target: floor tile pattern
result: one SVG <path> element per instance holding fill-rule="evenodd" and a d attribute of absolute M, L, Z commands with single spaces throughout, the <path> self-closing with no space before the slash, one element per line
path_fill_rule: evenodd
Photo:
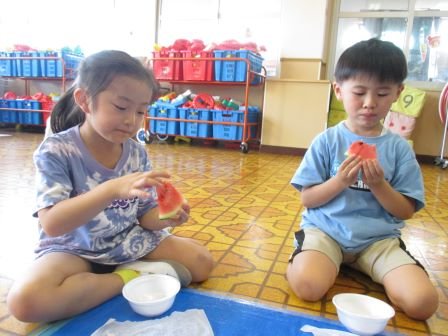
<path fill-rule="evenodd" d="M 202 290 L 240 297 L 249 300 L 313 315 L 336 319 L 335 309 L 331 302 L 334 294 L 347 291 L 367 294 L 387 300 L 383 288 L 363 275 L 343 267 L 334 287 L 320 302 L 312 303 L 298 300 L 288 288 L 285 273 L 288 258 L 292 250 L 292 234 L 298 227 L 302 207 L 298 193 L 288 184 L 301 159 L 295 156 L 267 154 L 252 150 L 247 154 L 243 154 L 236 149 L 181 143 L 157 142 L 146 146 L 155 168 L 164 169 L 171 173 L 173 181 L 189 201 L 192 208 L 190 221 L 174 231 L 178 235 L 195 238 L 210 249 L 217 264 L 208 281 L 191 286 Z M 30 216 L 33 206 L 33 174 L 32 153 L 42 139 L 42 134 L 0 130 L 0 138 L 0 335 L 25 335 L 39 325 L 18 322 L 8 313 L 5 303 L 6 294 L 12 282 L 32 258 L 32 248 L 36 235 L 36 220 Z M 426 163 L 422 168 L 426 185 L 427 206 L 410 220 L 403 232 L 403 237 L 408 247 L 427 269 L 433 282 L 438 288 L 441 303 L 437 313 L 425 323 L 412 320 L 399 311 L 388 326 L 388 330 L 410 335 L 448 335 L 448 171 Z"/>

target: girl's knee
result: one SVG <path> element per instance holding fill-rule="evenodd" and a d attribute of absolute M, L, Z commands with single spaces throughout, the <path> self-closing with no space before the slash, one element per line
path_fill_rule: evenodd
<path fill-rule="evenodd" d="M 209 251 L 205 247 L 199 250 L 196 255 L 194 265 L 194 269 L 192 273 L 193 281 L 196 282 L 201 282 L 207 280 L 211 272 L 214 267 L 214 262 L 213 257 Z"/>
<path fill-rule="evenodd" d="M 39 312 L 41 305 L 37 296 L 39 290 L 32 285 L 14 285 L 9 292 L 7 296 L 7 304 L 9 312 L 17 319 L 23 322 L 38 322 L 37 316 Z"/>

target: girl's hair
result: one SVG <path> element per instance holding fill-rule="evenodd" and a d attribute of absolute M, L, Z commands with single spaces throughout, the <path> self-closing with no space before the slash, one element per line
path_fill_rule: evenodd
<path fill-rule="evenodd" d="M 407 64 L 406 59 L 402 50 L 392 43 L 386 41 L 382 41 L 376 38 L 373 38 L 368 40 L 359 42 L 345 50 L 341 55 L 337 63 L 335 70 L 335 78 L 337 82 L 342 82 L 348 79 L 364 74 L 375 78 L 381 82 L 385 82 L 402 83 L 407 76 Z"/>
<path fill-rule="evenodd" d="M 112 50 L 106 50 L 90 55 L 82 61 L 78 71 L 77 77 L 72 87 L 63 94 L 58 102 L 54 107 L 52 111 L 50 120 L 53 133 L 62 131 L 84 122 L 85 118 L 85 114 L 75 102 L 73 94 L 76 88 L 83 88 L 94 104 L 97 95 L 107 89 L 110 84 L 116 76 L 129 76 L 147 83 L 152 92 L 151 102 L 154 99 L 159 87 L 151 71 L 145 68 L 143 64 L 137 59 L 122 51 Z"/>

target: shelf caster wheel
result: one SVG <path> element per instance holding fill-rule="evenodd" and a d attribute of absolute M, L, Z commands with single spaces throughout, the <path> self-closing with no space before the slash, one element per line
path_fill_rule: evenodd
<path fill-rule="evenodd" d="M 441 158 L 435 158 L 434 161 L 434 165 L 438 165 L 437 166 L 442 164 L 443 159 Z"/>
<path fill-rule="evenodd" d="M 448 160 L 445 160 L 442 164 L 442 169 L 446 169 L 448 166 Z"/>
<path fill-rule="evenodd" d="M 149 131 L 148 131 L 143 128 L 139 129 L 136 135 L 136 138 L 139 143 L 144 144 L 149 144 L 152 142 L 152 138 Z"/>
<path fill-rule="evenodd" d="M 156 134 L 157 139 L 160 141 L 165 141 L 169 139 L 169 135 L 163 134 Z"/>
<path fill-rule="evenodd" d="M 240 144 L 240 148 L 242 153 L 248 153 L 249 149 L 249 148 L 247 143 L 244 142 Z"/>

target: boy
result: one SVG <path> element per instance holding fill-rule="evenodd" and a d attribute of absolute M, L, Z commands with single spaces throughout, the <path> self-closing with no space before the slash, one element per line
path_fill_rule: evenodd
<path fill-rule="evenodd" d="M 400 308 L 411 318 L 422 320 L 428 319 L 438 308 L 438 295 L 421 264 L 410 255 L 400 237 L 400 229 L 404 227 L 404 220 L 411 218 L 413 214 L 424 206 L 424 189 L 420 168 L 408 143 L 398 135 L 383 128 L 381 121 L 387 114 L 391 105 L 400 96 L 407 73 L 406 59 L 402 51 L 392 43 L 374 39 L 357 43 L 343 52 L 336 66 L 333 88 L 337 98 L 342 101 L 348 116 L 346 120 L 318 135 L 313 141 L 291 181 L 292 185 L 300 191 L 302 203 L 306 209 L 302 216 L 301 230 L 295 234 L 297 248 L 291 256 L 287 271 L 288 282 L 295 294 L 302 299 L 312 301 L 320 300 L 334 284 L 340 265 L 344 263 L 368 275 L 375 281 L 383 285 L 391 302 Z M 344 155 L 354 141 L 361 141 L 376 147 L 377 159 L 362 160 L 358 155 Z"/>

